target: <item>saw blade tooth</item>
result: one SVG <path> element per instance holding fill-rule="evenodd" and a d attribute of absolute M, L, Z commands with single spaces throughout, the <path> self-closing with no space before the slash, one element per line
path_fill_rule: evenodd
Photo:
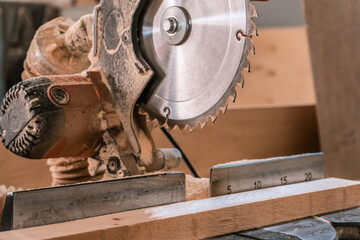
<path fill-rule="evenodd" d="M 191 129 L 190 124 L 186 124 L 182 130 L 189 132 L 191 132 Z"/>
<path fill-rule="evenodd" d="M 225 105 L 225 106 L 221 108 L 222 115 L 223 114 L 225 114 L 227 112 L 228 108 L 228 104 Z"/>
<path fill-rule="evenodd" d="M 180 134 L 181 132 L 180 128 L 178 127 L 180 126 L 176 126 L 174 127 L 173 127 L 172 131 L 174 131 Z"/>
<path fill-rule="evenodd" d="M 229 97 L 232 102 L 235 103 L 236 102 L 237 94 L 236 90 L 234 89 L 232 93 L 231 93 Z"/>
<path fill-rule="evenodd" d="M 247 56 L 244 61 L 244 64 L 242 66 L 242 72 L 245 70 L 246 71 L 248 69 L 250 62 Z M 251 48 L 251 44 L 250 47 L 249 52 Z M 240 74 L 242 75 L 244 74 Z"/>
<path fill-rule="evenodd" d="M 235 88 L 233 85 L 233 89 L 232 87 L 231 91 L 228 96 L 219 103 L 219 106 L 217 110 L 216 115 L 219 115 L 219 113 L 225 114 L 227 110 L 228 105 L 228 101 L 229 97 L 233 92 Z"/>
<path fill-rule="evenodd" d="M 243 76 L 242 77 L 240 83 L 240 88 L 243 89 L 245 85 L 245 80 Z"/>
<path fill-rule="evenodd" d="M 218 117 L 217 115 L 213 115 L 215 116 L 210 116 L 212 123 L 215 123 Z"/>
<path fill-rule="evenodd" d="M 257 32 L 257 29 L 255 24 L 251 18 L 250 23 L 251 27 L 250 27 L 248 35 L 250 36 L 250 38 L 254 36 L 256 36 Z"/>
<path fill-rule="evenodd" d="M 204 129 L 207 124 L 208 121 L 207 120 L 205 121 L 200 124 L 200 128 L 201 130 Z"/>
<path fill-rule="evenodd" d="M 192 133 L 196 130 L 197 126 L 196 125 L 194 126 L 189 125 L 189 132 Z"/>
<path fill-rule="evenodd" d="M 203 129 L 201 127 L 204 122 L 205 121 L 199 121 L 195 123 L 197 124 L 195 125 L 194 130 L 197 129 Z M 205 123 L 206 123 L 207 122 L 205 122 Z"/>
<path fill-rule="evenodd" d="M 256 51 L 255 46 L 251 40 L 251 48 L 250 52 L 254 55 L 256 54 Z"/>
<path fill-rule="evenodd" d="M 257 11 L 255 6 L 251 3 L 249 1 L 249 6 L 251 13 L 251 18 L 255 18 L 259 17 L 259 15 Z"/>
<path fill-rule="evenodd" d="M 253 36 L 255 35 L 253 34 L 255 29 L 256 29 L 256 26 L 254 22 L 254 18 L 258 17 L 256 16 L 258 15 L 254 5 L 250 3 L 249 2 L 250 18 L 249 17 L 250 28 L 248 34 L 248 35 Z"/>

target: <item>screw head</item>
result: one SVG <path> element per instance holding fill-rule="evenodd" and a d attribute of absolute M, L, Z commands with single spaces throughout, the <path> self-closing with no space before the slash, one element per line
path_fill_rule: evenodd
<path fill-rule="evenodd" d="M 172 34 L 176 32 L 178 27 L 178 23 L 176 19 L 172 17 L 168 17 L 170 18 L 165 19 L 163 23 L 163 28 L 167 33 Z"/>
<path fill-rule="evenodd" d="M 70 98 L 67 92 L 63 89 L 59 87 L 56 87 L 51 90 L 51 96 L 53 100 L 56 104 L 63 105 L 67 104 L 69 102 Z"/>
<path fill-rule="evenodd" d="M 117 174 L 120 169 L 121 169 L 121 165 L 120 160 L 118 157 L 114 156 L 113 156 L 109 158 L 108 161 L 107 165 L 107 169 L 110 174 Z"/>

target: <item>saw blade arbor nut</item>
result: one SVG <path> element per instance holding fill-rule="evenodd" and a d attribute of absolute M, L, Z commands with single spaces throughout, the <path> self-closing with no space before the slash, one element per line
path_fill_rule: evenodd
<path fill-rule="evenodd" d="M 163 28 L 166 32 L 170 34 L 174 34 L 176 31 L 178 27 L 178 23 L 176 19 L 173 17 L 171 17 L 167 19 L 163 22 Z"/>
<path fill-rule="evenodd" d="M 161 32 L 162 36 L 167 43 L 171 45 L 179 45 L 185 42 L 189 34 L 190 30 L 190 18 L 188 12 L 183 8 L 177 6 L 173 6 L 165 10 L 161 20 Z"/>

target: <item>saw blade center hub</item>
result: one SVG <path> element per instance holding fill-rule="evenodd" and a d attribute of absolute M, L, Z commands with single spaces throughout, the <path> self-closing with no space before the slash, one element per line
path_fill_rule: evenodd
<path fill-rule="evenodd" d="M 166 32 L 170 34 L 174 34 L 176 31 L 178 26 L 178 22 L 177 21 L 174 17 L 171 17 L 167 19 L 163 22 L 163 28 Z"/>
<path fill-rule="evenodd" d="M 162 37 L 168 44 L 173 45 L 179 45 L 185 42 L 187 38 L 190 31 L 190 19 L 189 15 L 185 9 L 177 6 L 173 6 L 166 9 L 162 16 L 160 25 L 161 27 L 161 33 Z"/>

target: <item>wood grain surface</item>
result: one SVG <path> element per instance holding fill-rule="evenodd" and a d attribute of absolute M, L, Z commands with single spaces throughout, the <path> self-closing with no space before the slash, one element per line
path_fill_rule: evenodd
<path fill-rule="evenodd" d="M 356 0 L 305 0 L 305 14 L 308 27 L 308 32 L 316 90 L 318 105 L 317 109 L 321 136 L 321 145 L 326 157 L 326 164 L 328 176 L 332 176 L 356 179 L 360 178 L 360 92 L 360 17 L 360 1 Z"/>
<path fill-rule="evenodd" d="M 315 181 L 253 191 L 207 199 L 180 203 L 108 215 L 76 221 L 39 227 L 25 229 L 0 233 L 0 239 L 5 240 L 10 239 L 14 240 L 51 239 L 73 240 L 98 239 L 110 240 L 117 239 L 201 239 L 265 226 L 315 215 L 352 208 L 360 205 L 360 182 L 337 179 L 324 179 Z"/>

